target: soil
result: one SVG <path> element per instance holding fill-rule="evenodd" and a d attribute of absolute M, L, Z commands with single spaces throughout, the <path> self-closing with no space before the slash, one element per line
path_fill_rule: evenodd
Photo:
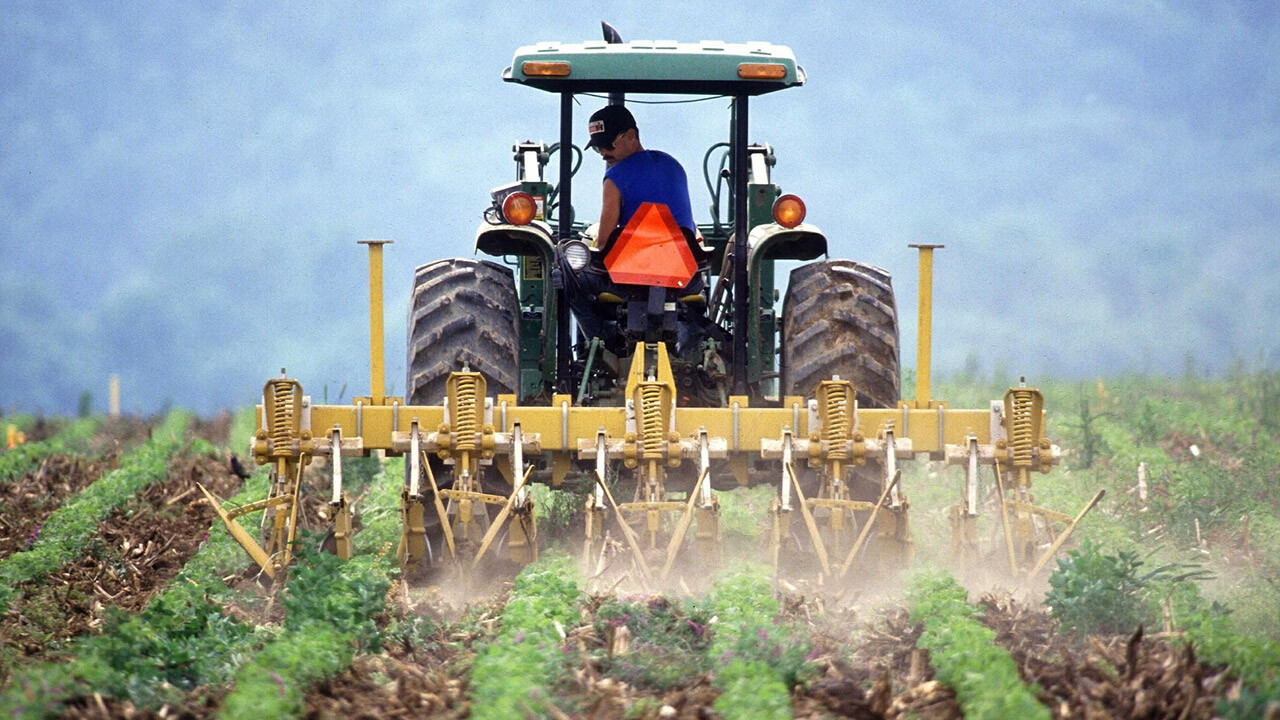
<path fill-rule="evenodd" d="M 51 644 L 100 628 L 107 607 L 136 611 L 145 606 L 155 592 L 167 585 L 203 542 L 216 515 L 196 487 L 196 481 L 223 495 L 233 493 L 240 483 L 224 461 L 206 456 L 179 455 L 171 462 L 166 479 L 152 485 L 101 522 L 84 555 L 47 578 L 20 585 L 22 594 L 0 621 L 0 640 L 26 657 L 46 652 Z"/>
<path fill-rule="evenodd" d="M 984 609 L 983 622 L 997 632 L 997 642 L 1010 651 L 1025 682 L 1039 684 L 1039 700 L 1055 711 L 1056 718 L 1178 718 L 1188 720 L 1215 718 L 1214 703 L 1228 692 L 1231 681 L 1226 671 L 1198 661 L 1191 645 L 1178 642 L 1175 637 L 1147 637 L 1141 627 L 1131 636 L 1092 637 L 1085 643 L 1060 633 L 1045 607 L 1022 604 L 1010 598 L 987 595 L 980 601 Z"/>
<path fill-rule="evenodd" d="M 0 484 L 0 559 L 27 548 L 37 538 L 40 525 L 69 498 L 118 465 L 119 452 L 111 452 L 97 457 L 54 455 L 45 458 L 35 470 L 8 483 Z"/>

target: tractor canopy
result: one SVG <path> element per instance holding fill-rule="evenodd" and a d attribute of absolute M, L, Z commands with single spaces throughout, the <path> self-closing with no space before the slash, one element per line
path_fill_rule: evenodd
<path fill-rule="evenodd" d="M 710 40 L 693 43 L 657 41 L 608 42 L 601 40 L 576 43 L 545 42 L 517 48 L 510 67 L 503 71 L 504 80 L 558 93 L 605 92 L 747 96 L 758 95 L 805 84 L 805 74 L 789 47 L 763 42 L 731 43 Z"/>

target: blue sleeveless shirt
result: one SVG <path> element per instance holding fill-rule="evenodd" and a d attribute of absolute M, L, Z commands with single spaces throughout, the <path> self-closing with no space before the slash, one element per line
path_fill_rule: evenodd
<path fill-rule="evenodd" d="M 605 171 L 605 178 L 613 181 L 620 191 L 622 203 L 619 226 L 625 226 L 642 203 L 649 202 L 667 205 L 678 226 L 696 231 L 688 190 L 686 174 L 679 162 L 665 152 L 653 150 L 644 150 L 635 153 Z M 614 229 L 602 229 L 602 236 L 607 237 Z"/>

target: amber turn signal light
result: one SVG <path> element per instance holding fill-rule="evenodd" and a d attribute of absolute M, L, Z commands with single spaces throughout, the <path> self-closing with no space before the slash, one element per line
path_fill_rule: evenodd
<path fill-rule="evenodd" d="M 782 79 L 786 77 L 787 69 L 785 65 L 774 63 L 743 63 L 738 66 L 738 77 L 745 79 Z"/>
<path fill-rule="evenodd" d="M 516 225 L 527 225 L 535 218 L 537 211 L 537 205 L 533 197 L 523 192 L 515 192 L 505 198 L 502 205 L 502 214 L 508 223 Z"/>
<path fill-rule="evenodd" d="M 806 215 L 806 207 L 803 201 L 795 195 L 787 194 L 778 198 L 773 205 L 772 214 L 775 221 L 780 225 L 787 228 L 793 228 L 799 225 L 804 219 Z"/>
<path fill-rule="evenodd" d="M 568 62 L 551 62 L 527 61 L 522 64 L 522 70 L 525 76 L 564 77 L 569 77 L 571 68 Z"/>

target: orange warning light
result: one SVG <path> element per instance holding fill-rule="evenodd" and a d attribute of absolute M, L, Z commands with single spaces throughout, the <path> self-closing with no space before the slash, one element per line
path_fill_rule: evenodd
<path fill-rule="evenodd" d="M 683 233 L 666 205 L 645 202 L 640 205 L 606 256 L 604 262 L 612 280 L 617 283 L 678 288 L 686 287 L 697 269 L 697 263 Z"/>

